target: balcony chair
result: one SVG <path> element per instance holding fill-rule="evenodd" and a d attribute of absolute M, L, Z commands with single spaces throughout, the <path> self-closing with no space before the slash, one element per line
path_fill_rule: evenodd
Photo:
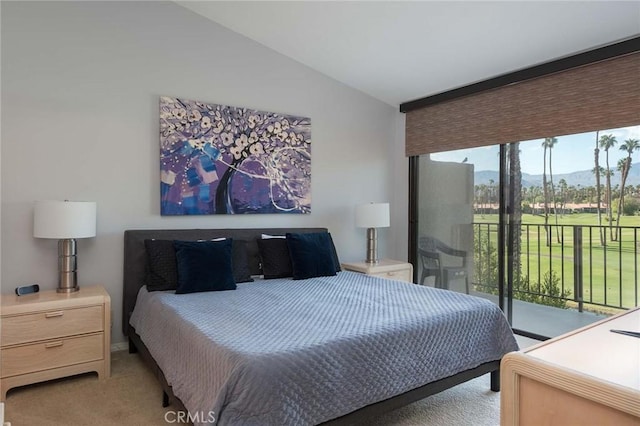
<path fill-rule="evenodd" d="M 421 261 L 422 269 L 420 284 L 424 286 L 424 280 L 431 275 L 435 277 L 435 288 L 449 289 L 449 284 L 452 280 L 464 278 L 466 294 L 469 294 L 469 281 L 467 267 L 467 252 L 462 250 L 458 250 L 451 247 L 434 237 L 423 236 L 419 238 L 418 250 Z M 442 254 L 462 258 L 462 262 L 461 266 L 444 266 L 442 260 Z"/>

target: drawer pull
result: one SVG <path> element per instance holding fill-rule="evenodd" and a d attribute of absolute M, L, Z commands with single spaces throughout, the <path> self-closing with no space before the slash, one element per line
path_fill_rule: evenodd
<path fill-rule="evenodd" d="M 60 317 L 64 315 L 64 312 L 62 311 L 57 311 L 55 312 L 51 312 L 45 313 L 45 318 L 49 318 Z"/>
<path fill-rule="evenodd" d="M 64 342 L 62 341 L 58 341 L 56 342 L 46 343 L 44 347 L 48 349 L 51 348 L 63 346 Z"/>

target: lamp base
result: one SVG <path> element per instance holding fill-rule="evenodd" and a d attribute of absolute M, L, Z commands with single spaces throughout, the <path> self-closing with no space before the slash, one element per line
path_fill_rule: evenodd
<path fill-rule="evenodd" d="M 70 293 L 78 291 L 79 289 L 77 282 L 77 258 L 76 239 L 62 239 L 58 241 L 58 270 L 59 274 L 58 281 L 58 286 L 56 290 L 59 293 Z"/>
<path fill-rule="evenodd" d="M 377 228 L 367 228 L 367 256 L 365 262 L 369 264 L 378 264 L 377 249 Z"/>

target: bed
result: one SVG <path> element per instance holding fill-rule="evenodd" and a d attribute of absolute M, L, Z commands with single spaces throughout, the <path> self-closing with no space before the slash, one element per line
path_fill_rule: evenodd
<path fill-rule="evenodd" d="M 500 310 L 493 304 L 471 296 L 344 271 L 333 276 L 296 280 L 281 278 L 238 284 L 236 290 L 174 295 L 172 291 L 148 291 L 144 285 L 147 268 L 146 240 L 208 240 L 223 238 L 245 241 L 248 267 L 253 276 L 261 273 L 257 241 L 263 235 L 306 234 L 326 232 L 325 228 L 266 229 L 138 230 L 125 231 L 124 268 L 123 331 L 129 338 L 130 350 L 139 352 L 156 374 L 164 390 L 163 402 L 194 413 L 194 424 L 205 424 L 214 418 L 218 424 L 350 424 L 361 422 L 473 378 L 491 372 L 491 390 L 499 390 L 499 363 L 503 355 L 518 348 L 512 332 Z"/>

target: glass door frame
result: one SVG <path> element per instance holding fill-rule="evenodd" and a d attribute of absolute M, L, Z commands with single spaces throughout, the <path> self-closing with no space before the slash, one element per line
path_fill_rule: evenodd
<path fill-rule="evenodd" d="M 513 205 L 514 195 L 512 177 L 509 172 L 508 161 L 508 154 L 509 144 L 499 144 L 499 212 L 498 235 L 498 305 L 505 314 L 509 323 L 513 328 L 513 267 L 513 243 L 516 233 L 513 217 L 514 212 Z M 418 282 L 418 235 L 419 187 L 419 156 L 410 156 L 409 161 L 408 186 L 409 190 L 408 217 L 408 260 L 414 267 L 413 283 Z M 525 330 L 514 328 L 514 333 L 538 340 L 548 340 L 549 336 L 544 336 Z"/>

